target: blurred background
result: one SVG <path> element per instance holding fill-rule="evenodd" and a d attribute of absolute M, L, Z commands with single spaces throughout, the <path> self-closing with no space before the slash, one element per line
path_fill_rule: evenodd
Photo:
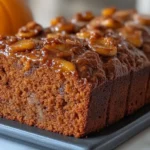
<path fill-rule="evenodd" d="M 102 8 L 107 7 L 114 6 L 118 8 L 123 9 L 136 8 L 139 12 L 143 13 L 150 14 L 150 0 L 27 0 L 31 9 L 33 13 L 34 19 L 39 23 L 45 26 L 48 26 L 49 24 L 50 19 L 55 17 L 56 16 L 61 16 L 70 17 L 77 12 L 85 11 L 90 10 L 94 12 L 94 14 L 99 14 Z"/>

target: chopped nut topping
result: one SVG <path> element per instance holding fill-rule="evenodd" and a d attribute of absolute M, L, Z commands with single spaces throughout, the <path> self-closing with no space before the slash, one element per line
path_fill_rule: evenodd
<path fill-rule="evenodd" d="M 94 29 L 92 30 L 83 30 L 77 33 L 76 36 L 81 39 L 85 39 L 94 38 L 98 38 L 102 36 L 102 33 L 98 30 Z"/>
<path fill-rule="evenodd" d="M 146 15 L 143 15 L 135 14 L 133 18 L 135 22 L 136 22 L 143 25 L 150 26 L 150 16 Z"/>
<path fill-rule="evenodd" d="M 10 46 L 10 51 L 11 53 L 22 52 L 27 50 L 31 50 L 34 49 L 35 45 L 36 47 L 36 41 L 34 40 L 23 40 L 19 41 L 15 43 Z"/>
<path fill-rule="evenodd" d="M 44 49 L 46 50 L 56 57 L 62 58 L 66 58 L 70 60 L 72 55 L 73 58 L 73 53 L 77 53 L 82 50 L 83 46 L 82 47 L 82 42 L 78 39 L 76 37 L 66 36 L 68 35 L 63 36 L 57 35 L 59 36 L 52 38 L 54 37 L 52 37 L 48 39 L 47 40 L 44 44 Z"/>
<path fill-rule="evenodd" d="M 75 26 L 75 32 L 81 31 L 79 30 L 81 29 L 87 25 L 89 21 L 91 21 L 94 17 L 93 13 L 89 11 L 81 13 L 77 13 L 71 20 L 71 21 Z"/>
<path fill-rule="evenodd" d="M 50 23 L 52 28 L 52 31 L 55 32 L 65 32 L 69 33 L 74 32 L 74 28 L 75 28 L 74 24 L 68 21 L 63 17 L 57 17 L 53 19 L 52 19 Z"/>
<path fill-rule="evenodd" d="M 101 38 L 93 40 L 90 40 L 89 42 L 89 46 L 93 49 L 91 50 L 95 51 L 100 54 L 104 56 L 113 56 L 117 54 L 117 49 L 116 42 L 113 38 L 109 37 L 101 37 Z"/>
<path fill-rule="evenodd" d="M 94 17 L 93 13 L 89 11 L 81 13 L 78 13 L 75 15 L 73 20 L 77 21 L 75 22 L 79 21 L 83 21 L 84 22 L 92 20 Z"/>
<path fill-rule="evenodd" d="M 136 10 L 120 10 L 116 11 L 113 15 L 113 19 L 114 18 L 122 22 L 124 22 L 131 19 L 132 17 L 132 15 L 136 13 Z"/>
<path fill-rule="evenodd" d="M 43 30 L 41 26 L 38 24 L 34 22 L 29 22 L 27 25 L 19 29 L 19 33 L 18 31 L 17 36 L 24 38 L 30 38 L 35 36 L 39 34 L 39 32 L 40 34 L 42 30 Z"/>
<path fill-rule="evenodd" d="M 44 48 L 52 52 L 56 52 L 54 53 L 62 51 L 66 51 L 67 49 L 66 45 L 61 44 L 57 44 L 53 43 L 55 44 L 48 44 L 44 45 Z"/>
<path fill-rule="evenodd" d="M 106 28 L 107 30 L 108 28 L 115 29 L 119 28 L 124 25 L 119 21 L 111 17 L 97 17 L 92 20 L 91 21 L 87 26 L 87 28 L 91 30 L 92 29 Z"/>
<path fill-rule="evenodd" d="M 19 59 L 24 67 L 24 70 L 29 70 L 33 66 L 43 65 L 47 65 L 52 68 L 57 72 L 71 72 L 78 71 L 80 77 L 86 77 L 91 78 L 95 73 L 95 77 L 96 81 L 100 70 L 99 69 L 103 61 L 99 55 L 108 57 L 118 55 L 116 56 L 121 56 L 121 50 L 125 50 L 126 46 L 133 48 L 137 47 L 146 52 L 149 52 L 149 37 L 150 33 L 149 29 L 150 23 L 150 17 L 136 14 L 138 13 L 134 10 L 118 10 L 112 7 L 102 10 L 102 15 L 96 17 L 90 12 L 79 13 L 70 20 L 68 20 L 63 17 L 57 17 L 51 20 L 50 26 L 44 29 L 38 24 L 34 22 L 30 22 L 25 26 L 20 29 L 16 36 L 0 36 L 0 54 L 3 54 L 7 56 L 11 55 L 11 56 Z M 132 43 L 135 46 L 131 46 Z M 119 52 L 117 55 L 117 50 Z M 110 58 L 106 58 L 106 60 Z"/>
<path fill-rule="evenodd" d="M 49 33 L 48 35 L 47 33 L 47 38 L 58 38 L 60 35 L 60 33 Z"/>
<path fill-rule="evenodd" d="M 141 47 L 143 43 L 142 32 L 142 31 L 135 29 L 131 27 L 125 27 L 123 28 L 122 28 L 118 30 L 122 36 L 126 39 L 132 44 L 137 47 Z"/>
<path fill-rule="evenodd" d="M 63 23 L 67 21 L 66 20 L 64 17 L 60 16 L 61 17 L 57 17 L 53 19 L 51 19 L 50 24 L 53 26 L 55 26 L 59 24 L 59 23 Z"/>
<path fill-rule="evenodd" d="M 111 16 L 116 12 L 116 8 L 114 7 L 109 7 L 111 8 L 107 8 L 103 9 L 101 13 L 102 13 L 102 15 L 106 17 Z"/>
<path fill-rule="evenodd" d="M 63 59 L 58 58 L 54 58 L 52 62 L 52 66 L 56 69 L 57 69 L 57 71 L 73 72 L 75 71 L 75 67 L 73 63 L 70 62 Z"/>
<path fill-rule="evenodd" d="M 121 27 L 122 26 L 121 22 L 120 22 L 116 20 L 111 18 L 106 18 L 108 19 L 105 19 L 101 22 L 101 26 L 103 26 L 107 28 L 109 28 L 116 29 Z"/>
<path fill-rule="evenodd" d="M 86 31 L 84 32 L 80 32 L 76 34 L 78 38 L 83 39 L 90 38 L 91 35 L 90 32 Z"/>
<path fill-rule="evenodd" d="M 50 51 L 57 52 L 63 51 L 67 51 L 72 47 L 68 44 L 66 44 L 66 39 L 65 35 L 64 37 L 59 35 L 59 33 L 57 36 L 53 36 L 46 40 L 48 41 L 44 44 L 44 48 Z"/>

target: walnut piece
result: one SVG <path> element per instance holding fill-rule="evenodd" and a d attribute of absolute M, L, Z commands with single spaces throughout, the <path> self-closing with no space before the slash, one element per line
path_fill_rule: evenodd
<path fill-rule="evenodd" d="M 92 30 L 83 30 L 77 33 L 76 36 L 81 39 L 85 39 L 94 38 L 98 38 L 102 36 L 102 32 L 101 34 L 100 30 L 94 29 L 90 29 Z"/>
<path fill-rule="evenodd" d="M 93 19 L 94 17 L 93 13 L 89 11 L 88 11 L 81 13 L 77 13 L 73 18 L 74 22 L 80 21 L 87 22 Z"/>
<path fill-rule="evenodd" d="M 93 51 L 95 51 L 101 55 L 106 56 L 113 56 L 117 54 L 117 47 L 116 42 L 113 38 L 109 37 L 100 37 L 102 38 L 91 40 L 89 41 L 89 45 Z"/>
<path fill-rule="evenodd" d="M 108 19 L 103 19 L 100 24 L 101 24 L 101 26 L 108 28 L 116 29 L 121 27 L 122 25 L 123 24 L 119 21 L 112 18 L 106 18 Z"/>
<path fill-rule="evenodd" d="M 75 70 L 75 65 L 72 63 L 63 59 L 57 58 L 53 58 L 52 62 L 52 66 L 55 70 L 59 72 L 59 71 L 68 72 L 74 72 Z"/>
<path fill-rule="evenodd" d="M 116 8 L 114 7 L 109 7 L 111 8 L 106 8 L 102 10 L 101 14 L 106 17 L 111 16 L 116 12 Z"/>
<path fill-rule="evenodd" d="M 135 22 L 136 22 L 143 25 L 150 26 L 150 16 L 148 15 L 143 15 L 135 14 L 133 18 Z"/>
<path fill-rule="evenodd" d="M 19 29 L 19 33 L 18 31 L 17 36 L 24 38 L 30 38 L 36 36 L 40 33 L 41 33 L 41 32 L 43 29 L 40 25 L 35 22 L 31 21 L 33 22 L 30 22 L 25 26 Z"/>
<path fill-rule="evenodd" d="M 63 17 L 57 17 L 53 19 L 52 19 L 50 23 L 52 28 L 52 31 L 55 32 L 65 32 L 69 33 L 74 32 L 75 27 L 74 24 L 68 21 Z"/>
<path fill-rule="evenodd" d="M 23 39 L 25 40 L 21 40 L 15 43 L 10 46 L 10 51 L 11 53 L 22 52 L 27 50 L 31 50 L 35 48 L 36 44 L 36 41 L 32 39 L 28 40 L 29 39 Z"/>
<path fill-rule="evenodd" d="M 142 31 L 136 29 L 128 26 L 127 26 L 125 27 L 124 27 L 118 30 L 121 36 L 123 36 L 125 39 L 136 47 L 141 47 L 143 43 L 142 32 Z"/>
<path fill-rule="evenodd" d="M 136 12 L 136 10 L 132 9 L 130 10 L 120 10 L 116 11 L 113 15 L 113 19 L 114 18 L 122 22 L 128 21 L 128 20 L 132 19 L 132 17 Z"/>

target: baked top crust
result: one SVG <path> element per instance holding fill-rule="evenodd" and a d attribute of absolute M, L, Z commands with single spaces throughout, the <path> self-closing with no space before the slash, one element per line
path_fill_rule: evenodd
<path fill-rule="evenodd" d="M 24 71 L 28 71 L 33 67 L 42 65 L 46 65 L 51 68 L 57 72 L 75 74 L 81 78 L 85 78 L 89 80 L 89 81 L 98 85 L 102 83 L 107 80 L 112 80 L 116 78 L 127 74 L 149 65 L 149 60 L 145 54 L 149 53 L 150 39 L 150 31 L 149 27 L 150 23 L 150 17 L 148 16 L 139 15 L 135 10 L 118 10 L 115 8 L 107 8 L 102 11 L 101 16 L 94 16 L 91 12 L 77 13 L 72 19 L 68 20 L 63 17 L 57 17 L 51 20 L 49 28 L 44 28 L 40 25 L 34 22 L 30 22 L 25 26 L 19 29 L 18 33 L 14 36 L 0 36 L 0 54 L 4 55 L 11 58 L 19 60 L 19 63 L 24 66 Z"/>

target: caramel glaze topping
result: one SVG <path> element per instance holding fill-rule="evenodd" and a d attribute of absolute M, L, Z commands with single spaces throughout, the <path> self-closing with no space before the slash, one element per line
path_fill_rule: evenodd
<path fill-rule="evenodd" d="M 31 69 L 35 65 L 46 65 L 53 69 L 57 72 L 77 74 L 79 77 L 89 79 L 87 80 L 93 81 L 96 85 L 106 80 L 106 74 L 107 74 L 104 70 L 104 64 L 116 58 L 121 62 L 127 64 L 128 71 L 130 71 L 137 65 L 136 60 L 141 60 L 141 62 L 139 61 L 139 65 L 142 65 L 143 61 L 147 61 L 145 56 L 143 54 L 139 55 L 134 53 L 137 49 L 141 49 L 146 52 L 149 52 L 150 42 L 150 33 L 149 29 L 150 21 L 150 17 L 146 16 L 139 16 L 135 10 L 124 10 L 120 11 L 115 8 L 107 8 L 102 11 L 102 15 L 95 17 L 91 12 L 79 13 L 74 16 L 71 20 L 68 20 L 63 17 L 59 17 L 52 19 L 50 23 L 50 27 L 44 28 L 40 25 L 34 22 L 30 22 L 25 26 L 21 28 L 15 36 L 0 36 L 0 53 L 8 57 L 18 58 L 22 64 L 25 72 Z"/>

